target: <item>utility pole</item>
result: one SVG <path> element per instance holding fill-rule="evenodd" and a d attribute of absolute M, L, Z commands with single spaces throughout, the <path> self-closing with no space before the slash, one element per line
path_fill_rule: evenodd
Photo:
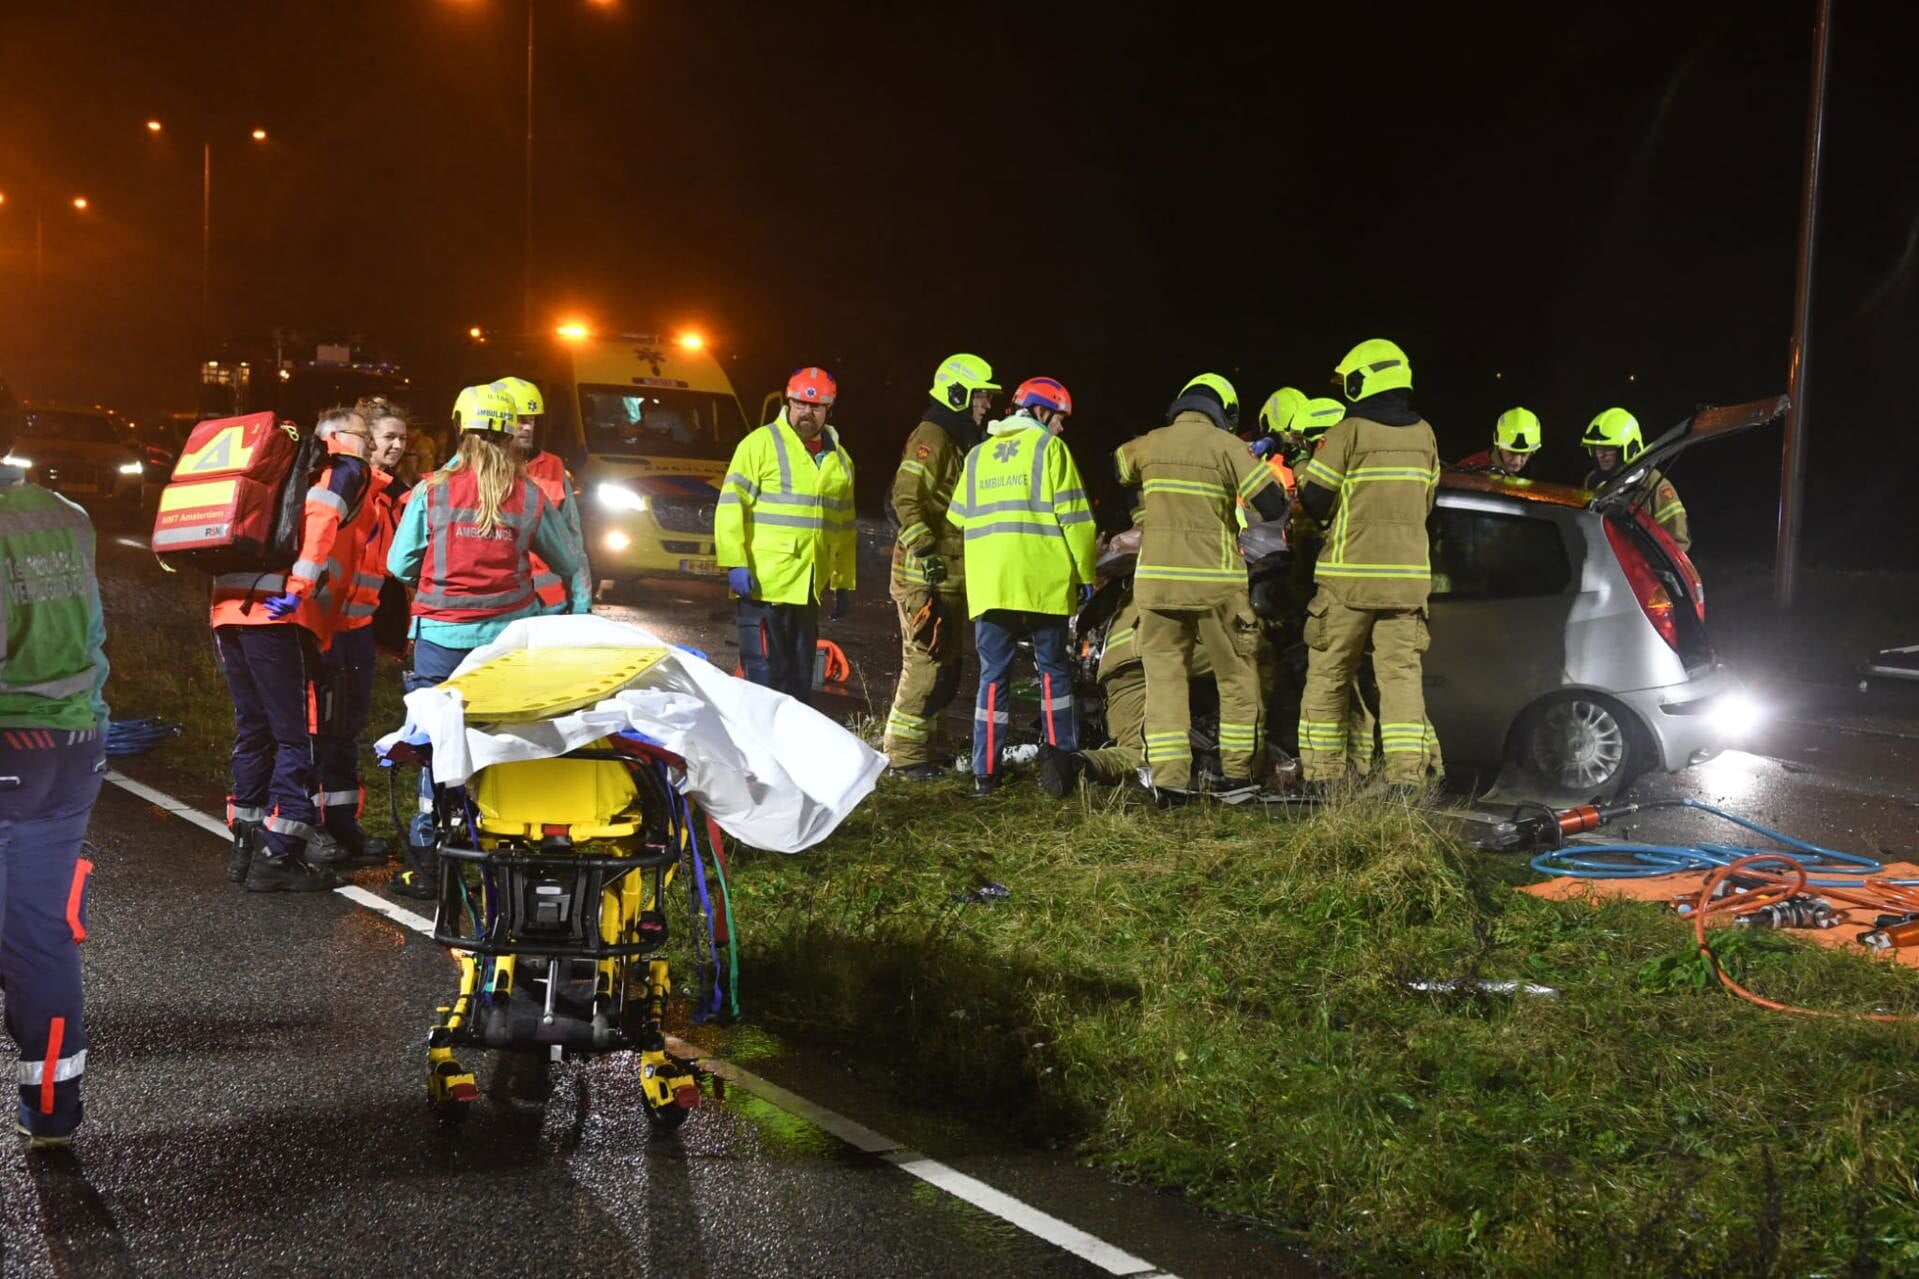
<path fill-rule="evenodd" d="M 210 253 L 211 231 L 210 213 L 211 179 L 211 148 L 210 139 L 203 142 L 203 209 L 202 232 L 201 297 L 201 328 L 203 341 L 210 344 L 213 336 L 210 325 Z"/>
<path fill-rule="evenodd" d="M 525 128 L 523 181 L 522 333 L 533 333 L 532 306 L 533 245 L 534 125 L 535 12 L 537 0 L 526 0 L 525 94 L 524 99 Z"/>
<path fill-rule="evenodd" d="M 1832 0 L 1818 0 L 1814 37 L 1814 59 L 1806 133 L 1803 180 L 1795 278 L 1795 315 L 1790 349 L 1788 388 L 1789 404 L 1784 427 L 1774 589 L 1775 607 L 1790 608 L 1794 602 L 1803 505 L 1811 309 L 1814 278 L 1813 265 L 1819 195 L 1819 181 Z"/>

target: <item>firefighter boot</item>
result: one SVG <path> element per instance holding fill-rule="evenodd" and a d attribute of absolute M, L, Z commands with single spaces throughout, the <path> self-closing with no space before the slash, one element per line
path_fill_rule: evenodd
<path fill-rule="evenodd" d="M 231 824 L 231 848 L 227 874 L 229 881 L 238 884 L 245 882 L 254 856 L 263 843 L 264 831 L 260 821 L 240 820 Z"/>

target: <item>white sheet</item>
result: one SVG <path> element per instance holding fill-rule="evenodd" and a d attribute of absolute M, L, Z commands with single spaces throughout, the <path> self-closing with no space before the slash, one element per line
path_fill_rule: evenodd
<path fill-rule="evenodd" d="M 586 710 L 535 723 L 482 730 L 465 725 L 463 698 L 442 686 L 408 693 L 409 726 L 380 740 L 381 750 L 419 730 L 432 741 L 434 777 L 444 784 L 463 785 L 476 771 L 499 763 L 556 756 L 609 733 L 631 728 L 646 734 L 688 761 L 682 787 L 729 834 L 750 847 L 795 854 L 825 839 L 873 788 L 887 759 L 822 714 L 782 694 L 731 676 L 708 662 L 669 646 L 668 656 L 615 695 Z M 645 629 L 593 616 L 555 616 L 515 620 L 494 643 L 470 652 L 455 674 L 515 649 L 667 646 Z"/>

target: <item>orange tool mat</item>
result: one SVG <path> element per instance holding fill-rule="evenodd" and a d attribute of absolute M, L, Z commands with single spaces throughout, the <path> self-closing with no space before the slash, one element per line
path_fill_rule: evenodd
<path fill-rule="evenodd" d="M 1682 872 L 1647 878 L 1591 879 L 1556 877 L 1521 887 L 1519 891 L 1554 900 L 1576 900 L 1588 897 L 1614 897 L 1670 904 L 1676 896 L 1697 896 L 1707 877 L 1707 872 Z M 1882 954 L 1909 966 L 1919 967 L 1919 946 L 1900 948 L 1882 952 L 1860 944 L 1856 938 L 1873 929 L 1873 911 L 1833 901 L 1845 922 L 1828 929 L 1778 929 L 1782 936 L 1878 955 Z M 1875 877 L 1893 879 L 1919 879 L 1919 866 L 1903 861 L 1887 862 Z M 1808 886 L 1807 895 L 1819 896 L 1818 888 Z M 1722 927 L 1721 920 L 1711 920 L 1708 928 Z M 1673 914 L 1676 920 L 1689 918 Z"/>

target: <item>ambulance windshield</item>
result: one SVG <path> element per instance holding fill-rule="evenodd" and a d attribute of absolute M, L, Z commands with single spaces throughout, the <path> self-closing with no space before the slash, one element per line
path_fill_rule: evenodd
<path fill-rule="evenodd" d="M 744 421 L 736 401 L 728 395 L 672 388 L 582 385 L 579 390 L 587 452 L 598 455 L 697 458 L 724 461 L 744 431 Z"/>

